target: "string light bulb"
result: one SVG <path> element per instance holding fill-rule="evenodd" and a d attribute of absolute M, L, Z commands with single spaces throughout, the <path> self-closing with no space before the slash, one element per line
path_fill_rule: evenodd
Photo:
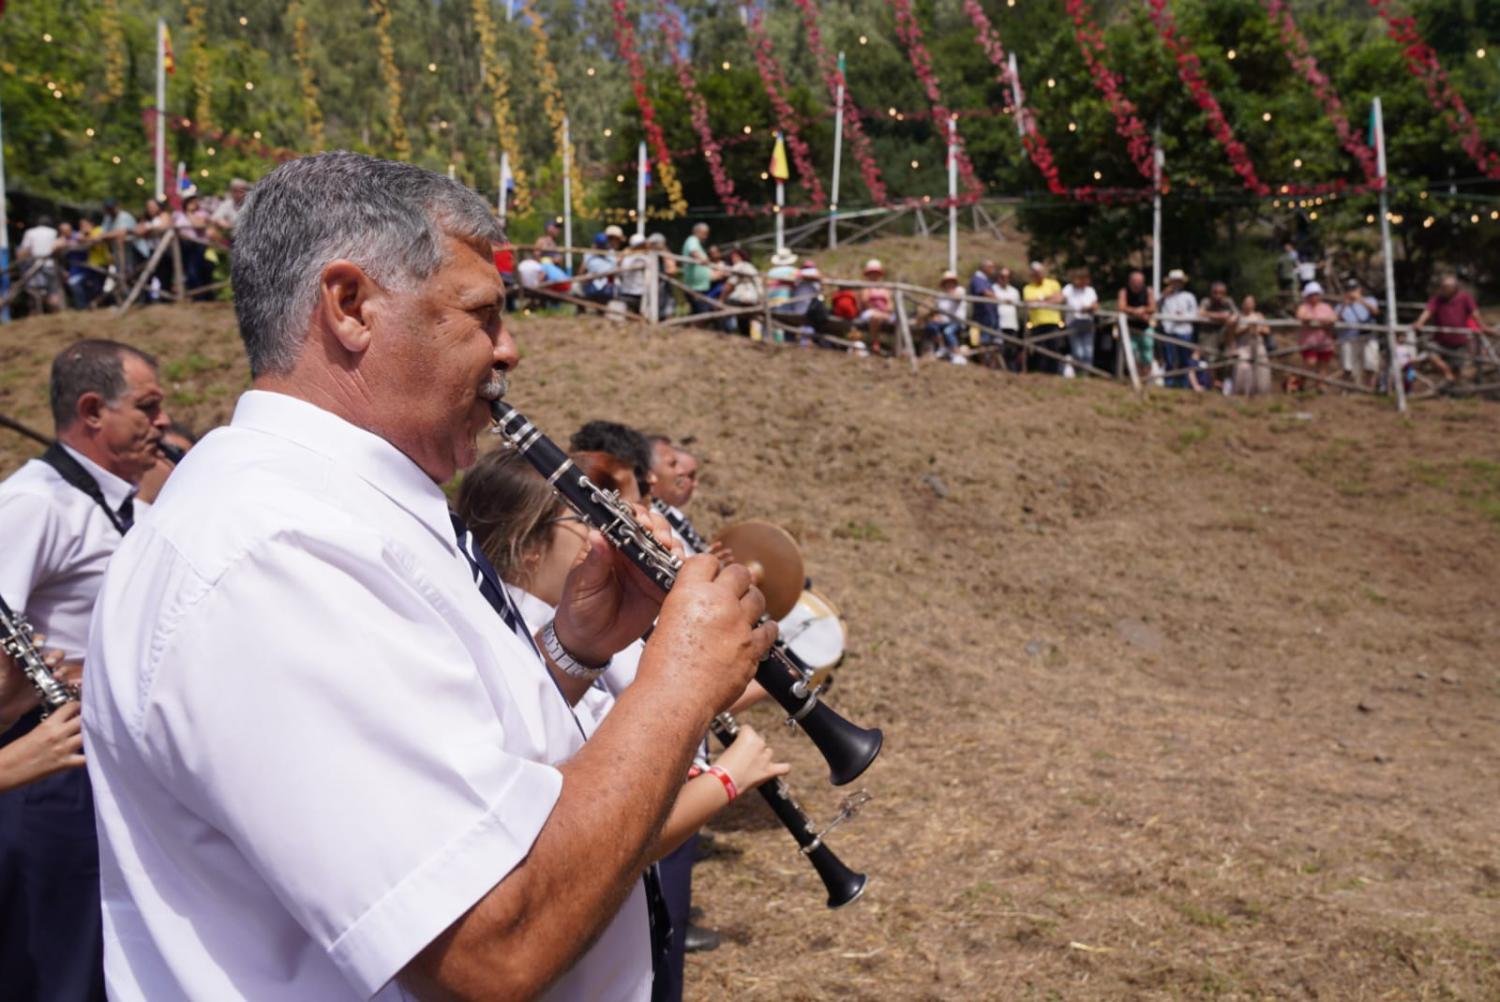
<path fill-rule="evenodd" d="M 1055 88 L 1057 83 L 1056 78 L 1048 78 L 1047 83 L 1047 88 Z"/>
<path fill-rule="evenodd" d="M 1262 118 L 1263 122 L 1270 122 L 1273 117 L 1270 111 L 1263 113 Z"/>
<path fill-rule="evenodd" d="M 262 134 L 260 130 L 255 130 L 252 134 L 254 139 L 259 140 L 262 138 Z"/>
<path fill-rule="evenodd" d="M 429 73 L 436 73 L 438 68 L 436 62 L 430 62 L 427 66 Z"/>
<path fill-rule="evenodd" d="M 94 128 L 90 127 L 85 130 L 85 135 L 91 138 L 95 136 L 95 132 Z"/>
<path fill-rule="evenodd" d="M 1472 214 L 1470 218 L 1471 223 L 1477 224 L 1480 220 L 1479 214 Z"/>
<path fill-rule="evenodd" d="M 1479 47 L 1481 48 L 1476 49 L 1476 57 L 1480 59 L 1486 58 L 1487 52 L 1484 47 Z"/>
<path fill-rule="evenodd" d="M 44 33 L 42 37 L 44 43 L 49 44 L 53 43 L 53 36 L 49 33 Z M 1480 50 L 1482 55 L 1482 50 Z"/>
<path fill-rule="evenodd" d="M 1491 220 L 1500 220 L 1500 210 L 1491 211 L 1490 216 Z"/>
<path fill-rule="evenodd" d="M 1429 228 L 1433 226 L 1435 222 L 1435 217 L 1430 216 L 1423 220 L 1422 224 L 1423 228 Z"/>
<path fill-rule="evenodd" d="M 244 86 L 246 91 L 252 91 L 256 88 L 253 81 L 246 81 Z"/>
<path fill-rule="evenodd" d="M 1375 216 L 1372 214 L 1368 214 L 1365 218 L 1367 224 L 1373 224 L 1375 221 Z"/>
<path fill-rule="evenodd" d="M 1102 173 L 1097 170 L 1093 172 L 1093 178 L 1097 181 L 1102 180 Z"/>
<path fill-rule="evenodd" d="M 1237 57 L 1237 53 L 1235 49 L 1231 48 L 1226 53 L 1226 58 L 1231 61 L 1235 60 Z"/>
<path fill-rule="evenodd" d="M 206 178 L 210 176 L 210 172 L 208 168 L 204 168 L 200 170 L 200 177 Z"/>
<path fill-rule="evenodd" d="M 612 128 L 607 127 L 603 129 L 603 135 L 607 138 L 612 137 L 613 133 Z"/>
<path fill-rule="evenodd" d="M 136 184 L 140 186 L 144 187 L 145 182 L 143 177 L 137 176 L 135 180 Z"/>
<path fill-rule="evenodd" d="M 592 77 L 596 75 L 596 70 L 594 66 L 589 66 L 586 70 L 586 76 Z"/>
<path fill-rule="evenodd" d="M 617 174 L 616 179 L 617 183 L 625 183 L 625 176 L 622 174 Z"/>
<path fill-rule="evenodd" d="M 117 154 L 111 158 L 113 164 L 118 165 L 121 163 L 121 159 Z"/>
<path fill-rule="evenodd" d="M 1318 218 L 1318 214 L 1315 210 L 1309 213 L 1309 220 L 1315 220 Z"/>
<path fill-rule="evenodd" d="M 1077 123 L 1070 121 L 1068 124 L 1068 132 L 1076 132 L 1077 128 Z"/>
<path fill-rule="evenodd" d="M 868 45 L 868 37 L 864 35 L 860 35 L 858 41 L 861 46 Z"/>
<path fill-rule="evenodd" d="M 208 147 L 205 151 L 206 155 L 211 157 L 216 156 L 216 148 L 212 147 Z"/>
<path fill-rule="evenodd" d="M 744 135 L 750 135 L 753 130 L 751 126 L 745 125 L 742 130 Z"/>
<path fill-rule="evenodd" d="M 769 174 L 766 172 L 760 172 L 760 180 L 764 181 L 769 179 Z"/>
<path fill-rule="evenodd" d="M 241 27 L 247 27 L 249 22 L 247 16 L 241 16 L 238 18 L 238 22 Z"/>
<path fill-rule="evenodd" d="M 913 159 L 910 163 L 911 169 L 919 169 L 919 160 Z"/>
<path fill-rule="evenodd" d="M 1428 198 L 1428 194 L 1425 190 L 1419 193 L 1419 200 L 1425 200 Z"/>
<path fill-rule="evenodd" d="M 731 70 L 732 65 L 730 61 L 726 60 L 721 63 L 722 70 L 727 71 Z"/>
<path fill-rule="evenodd" d="M 1299 158 L 1295 158 L 1293 163 L 1294 168 L 1300 169 L 1302 166 L 1302 160 Z"/>

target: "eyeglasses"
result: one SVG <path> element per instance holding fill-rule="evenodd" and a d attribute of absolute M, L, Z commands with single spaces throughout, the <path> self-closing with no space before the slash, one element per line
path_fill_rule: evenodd
<path fill-rule="evenodd" d="M 545 525 L 554 525 L 567 522 L 576 522 L 583 523 L 584 519 L 580 516 L 576 514 L 564 514 L 553 518 L 547 521 Z"/>

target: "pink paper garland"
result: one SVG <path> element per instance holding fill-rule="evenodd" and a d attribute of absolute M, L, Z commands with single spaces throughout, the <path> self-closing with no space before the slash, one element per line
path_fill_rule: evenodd
<path fill-rule="evenodd" d="M 956 120 L 943 101 L 938 77 L 932 67 L 931 57 L 924 43 L 923 34 L 908 0 L 887 0 L 895 13 L 897 33 L 906 48 L 908 59 L 924 89 L 938 121 L 945 123 Z M 959 201 L 973 201 L 983 196 L 983 188 L 965 151 L 961 134 L 955 126 L 953 133 L 959 172 L 966 189 L 966 196 Z"/>
<path fill-rule="evenodd" d="M 1219 143 L 1235 172 L 1241 177 L 1245 187 L 1257 195 L 1268 196 L 1272 191 L 1257 175 L 1247 149 L 1236 137 L 1220 106 L 1201 74 L 1201 63 L 1187 39 L 1177 27 L 1165 0 L 1148 0 L 1151 17 L 1165 45 L 1177 63 L 1178 75 L 1208 119 L 1209 131 Z"/>
<path fill-rule="evenodd" d="M 869 138 L 864 132 L 846 81 L 833 54 L 824 46 L 819 28 L 815 0 L 794 0 L 801 13 L 806 40 L 822 72 L 831 102 L 837 100 L 839 87 L 843 85 L 844 127 L 863 180 L 873 202 L 878 206 L 888 205 L 888 193 L 872 151 Z"/>
<path fill-rule="evenodd" d="M 1153 160 L 1154 144 L 1133 104 L 1124 94 L 1120 78 L 1103 61 L 1107 48 L 1102 32 L 1093 21 L 1092 13 L 1086 0 L 1066 0 L 1066 9 L 1074 24 L 1075 40 L 1096 87 L 1108 102 L 1116 124 L 1116 131 L 1126 142 L 1129 153 L 1138 170 L 1149 183 L 1156 183 Z M 1163 194 L 1168 190 L 1168 182 L 1164 171 L 1161 181 Z"/>
<path fill-rule="evenodd" d="M 761 8 L 756 7 L 751 10 L 748 22 L 752 53 L 766 93 L 773 107 L 778 127 L 784 138 L 797 172 L 799 182 L 808 194 L 812 208 L 818 212 L 827 205 L 827 196 L 813 164 L 809 149 L 798 128 L 798 115 L 785 98 L 786 84 L 774 57 L 771 40 L 763 29 Z"/>

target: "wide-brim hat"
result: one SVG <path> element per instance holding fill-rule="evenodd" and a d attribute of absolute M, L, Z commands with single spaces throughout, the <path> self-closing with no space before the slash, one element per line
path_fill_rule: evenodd
<path fill-rule="evenodd" d="M 604 234 L 607 238 L 626 239 L 623 230 L 617 225 L 609 225 L 604 229 Z"/>
<path fill-rule="evenodd" d="M 884 266 L 880 260 L 872 258 L 867 261 L 862 270 L 863 274 L 877 273 L 884 274 L 885 272 Z"/>
<path fill-rule="evenodd" d="M 1178 282 L 1185 283 L 1189 280 L 1187 274 L 1181 269 L 1172 269 L 1166 274 L 1165 282 Z"/>
<path fill-rule="evenodd" d="M 797 265 L 799 259 L 797 254 L 791 250 L 787 249 L 775 253 L 771 259 L 771 265 L 778 267 L 788 267 Z"/>
<path fill-rule="evenodd" d="M 959 276 L 955 271 L 947 270 L 940 276 L 939 285 L 950 283 L 948 282 L 957 283 L 961 281 Z"/>
<path fill-rule="evenodd" d="M 1322 295 L 1324 290 L 1318 282 L 1315 281 L 1307 283 L 1303 288 L 1302 295 L 1305 298 L 1312 295 Z"/>

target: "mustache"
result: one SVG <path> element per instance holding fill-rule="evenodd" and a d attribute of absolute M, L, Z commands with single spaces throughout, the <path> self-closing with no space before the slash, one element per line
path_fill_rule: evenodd
<path fill-rule="evenodd" d="M 496 369 L 491 372 L 489 379 L 478 387 L 478 394 L 482 399 L 493 401 L 501 399 L 508 390 L 508 377 L 504 370 Z"/>

